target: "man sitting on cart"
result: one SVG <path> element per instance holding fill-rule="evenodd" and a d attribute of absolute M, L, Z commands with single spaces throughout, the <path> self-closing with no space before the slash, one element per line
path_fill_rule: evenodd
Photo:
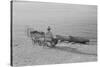
<path fill-rule="evenodd" d="M 52 44 L 53 42 L 52 43 L 53 38 L 53 34 L 52 34 L 50 26 L 48 26 L 47 31 L 45 35 L 45 41 L 49 43 L 48 45 L 50 46 L 54 45 Z"/>

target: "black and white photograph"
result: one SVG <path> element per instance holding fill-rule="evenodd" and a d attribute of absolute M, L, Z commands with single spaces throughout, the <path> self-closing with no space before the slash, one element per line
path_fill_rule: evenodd
<path fill-rule="evenodd" d="M 97 5 L 84 5 L 78 4 L 60 3 L 49 2 L 27 1 L 12 1 L 10 2 L 11 6 L 11 66 L 28 66 L 41 65 L 60 64 L 78 63 L 89 62 L 95 62 L 98 60 L 97 57 L 97 41 Z"/>

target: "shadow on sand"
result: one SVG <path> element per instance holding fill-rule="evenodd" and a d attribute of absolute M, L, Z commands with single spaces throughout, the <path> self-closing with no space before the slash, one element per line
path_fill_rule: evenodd
<path fill-rule="evenodd" d="M 91 53 L 82 52 L 78 50 L 75 48 L 62 46 L 57 46 L 51 49 L 56 49 L 57 50 L 70 52 L 78 54 L 88 55 L 92 55 L 97 56 L 97 54 Z"/>

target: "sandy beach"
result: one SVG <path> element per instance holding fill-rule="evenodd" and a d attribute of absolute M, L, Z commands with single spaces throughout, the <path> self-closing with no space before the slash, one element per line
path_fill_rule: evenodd
<path fill-rule="evenodd" d="M 23 40 L 20 42 L 21 41 L 17 42 L 19 41 L 15 42 L 15 44 L 13 46 L 13 62 L 14 66 L 25 66 L 30 65 L 28 66 L 33 65 L 37 65 L 52 64 L 56 64 L 67 63 L 71 63 L 84 62 L 97 61 L 97 45 L 94 44 L 90 45 L 77 44 L 73 44 L 69 43 L 70 44 L 65 43 L 61 43 L 57 44 L 58 45 L 54 48 L 51 48 L 39 46 L 31 43 L 33 42 L 28 38 L 25 38 L 27 39 L 23 39 L 27 41 L 23 41 Z"/>

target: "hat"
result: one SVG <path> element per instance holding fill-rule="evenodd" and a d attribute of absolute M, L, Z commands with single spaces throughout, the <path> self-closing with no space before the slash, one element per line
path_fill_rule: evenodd
<path fill-rule="evenodd" d="M 47 30 L 51 30 L 50 26 L 49 25 Z"/>

